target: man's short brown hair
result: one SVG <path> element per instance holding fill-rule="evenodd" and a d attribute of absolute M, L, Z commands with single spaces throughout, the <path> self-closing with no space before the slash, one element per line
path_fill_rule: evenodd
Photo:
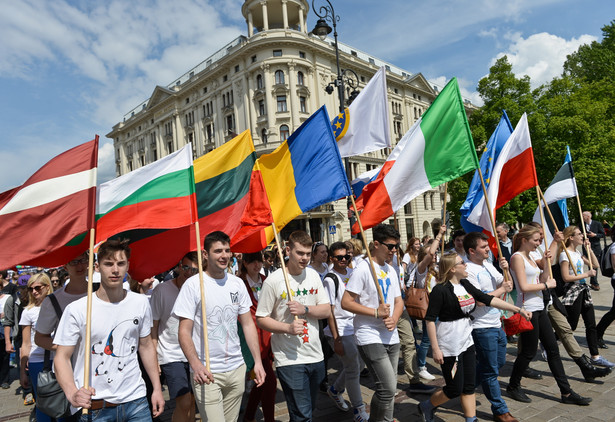
<path fill-rule="evenodd" d="M 311 248 L 313 242 L 310 236 L 304 231 L 300 230 L 291 233 L 288 242 L 288 246 L 292 249 L 298 244 L 305 247 Z"/>
<path fill-rule="evenodd" d="M 99 262 L 106 258 L 112 257 L 118 252 L 124 252 L 127 259 L 129 259 L 131 251 L 129 245 L 129 239 L 111 239 L 113 240 L 108 240 L 101 245 L 98 250 L 97 257 L 98 262 Z"/>

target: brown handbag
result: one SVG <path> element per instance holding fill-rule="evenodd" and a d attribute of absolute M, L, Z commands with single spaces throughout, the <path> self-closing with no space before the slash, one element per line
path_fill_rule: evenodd
<path fill-rule="evenodd" d="M 414 286 L 414 283 L 406 289 L 405 305 L 408 313 L 410 317 L 421 320 L 425 318 L 429 303 L 429 295 L 427 289 L 427 280 L 424 288 L 418 288 Z"/>

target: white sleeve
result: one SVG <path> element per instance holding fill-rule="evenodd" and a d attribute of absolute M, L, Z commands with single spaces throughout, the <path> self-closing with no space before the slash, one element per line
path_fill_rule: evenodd
<path fill-rule="evenodd" d="M 192 288 L 193 284 L 188 281 L 183 285 L 173 307 L 172 313 L 179 318 L 186 318 L 192 320 L 194 320 L 198 306 L 200 302 L 200 292 L 194 292 Z"/>
<path fill-rule="evenodd" d="M 335 284 L 334 279 L 333 281 L 331 277 L 325 277 L 323 281 L 323 285 L 328 294 L 330 303 L 335 303 Z"/>

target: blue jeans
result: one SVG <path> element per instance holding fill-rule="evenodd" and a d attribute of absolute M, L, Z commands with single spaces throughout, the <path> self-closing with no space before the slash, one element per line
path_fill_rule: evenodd
<path fill-rule="evenodd" d="M 30 383 L 33 389 L 34 397 L 37 398 L 37 390 L 38 374 L 42 371 L 44 366 L 44 362 L 28 362 L 28 370 L 30 379 Z M 36 416 L 37 422 L 51 422 L 52 419 L 41 411 L 36 406 Z"/>
<path fill-rule="evenodd" d="M 477 364 L 477 383 L 481 384 L 483 392 L 491 404 L 491 410 L 494 415 L 500 415 L 508 412 L 509 410 L 506 403 L 501 395 L 501 391 L 498 379 L 499 369 L 506 363 L 506 348 L 507 342 L 505 332 L 500 328 L 481 328 L 473 329 L 472 333 L 475 345 Z"/>
<path fill-rule="evenodd" d="M 80 417 L 80 422 L 151 422 L 152 420 L 148 402 L 145 396 L 119 405 L 111 408 L 103 408 L 98 410 L 90 411 L 86 414 L 82 414 Z"/>
<path fill-rule="evenodd" d="M 312 411 L 315 407 L 319 386 L 325 376 L 325 370 L 324 361 L 314 363 L 282 366 L 277 368 L 277 374 L 285 396 L 291 422 L 308 422 L 312 421 Z"/>
<path fill-rule="evenodd" d="M 370 410 L 370 420 L 375 421 L 393 421 L 394 400 L 397 384 L 397 370 L 400 348 L 400 344 L 384 345 L 380 343 L 376 343 L 360 346 L 358 346 L 360 354 L 363 359 L 375 382 L 375 392 L 371 399 Z"/>
<path fill-rule="evenodd" d="M 430 347 L 430 342 L 426 326 L 425 319 L 422 322 L 422 338 L 419 346 L 417 346 L 417 363 L 419 368 L 426 366 L 426 359 L 428 351 Z"/>

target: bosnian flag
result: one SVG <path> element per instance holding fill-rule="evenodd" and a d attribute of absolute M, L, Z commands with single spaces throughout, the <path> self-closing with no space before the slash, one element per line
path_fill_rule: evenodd
<path fill-rule="evenodd" d="M 493 168 L 487 193 L 487 197 L 495 220 L 495 211 L 507 203 L 517 195 L 529 189 L 538 185 L 530 136 L 526 113 L 524 113 L 512 134 L 502 149 Z M 468 221 L 486 229 L 495 237 L 489 217 L 487 202 L 483 196 L 478 202 L 468 217 Z"/>
<path fill-rule="evenodd" d="M 66 247 L 69 243 L 92 227 L 94 223 L 98 150 L 98 135 L 94 140 L 75 147 L 55 157 L 35 173 L 21 186 L 0 194 L 0 269 L 6 269 L 27 262 L 35 266 L 41 260 L 54 266 L 63 265 L 87 249 L 87 244 L 77 249 Z M 48 258 L 50 254 L 54 255 L 51 263 Z"/>
<path fill-rule="evenodd" d="M 332 126 L 341 157 L 349 157 L 373 151 L 391 146 L 389 130 L 389 115 L 387 99 L 386 74 L 386 69 L 382 66 L 356 98 L 351 105 L 333 119 Z"/>
<path fill-rule="evenodd" d="M 402 138 L 386 161 L 376 179 L 367 185 L 363 191 L 363 211 L 360 217 L 364 228 L 373 227 L 387 218 L 414 198 L 426 191 L 458 177 L 478 167 L 478 160 L 469 128 L 466 114 L 456 78 L 453 78 L 446 86 L 423 115 Z M 358 223 L 353 226 L 352 232 L 357 233 L 359 229 Z"/>

